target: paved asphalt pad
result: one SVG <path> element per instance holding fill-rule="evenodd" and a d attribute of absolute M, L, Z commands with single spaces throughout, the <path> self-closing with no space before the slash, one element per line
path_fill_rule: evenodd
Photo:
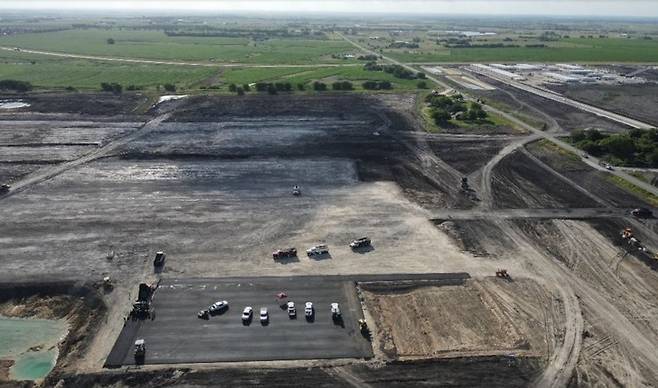
<path fill-rule="evenodd" d="M 372 346 L 360 333 L 357 320 L 363 317 L 356 293 L 355 282 L 337 277 L 288 277 L 282 278 L 197 279 L 163 280 L 154 296 L 153 303 L 155 319 L 143 321 L 124 343 L 134 343 L 135 338 L 143 338 L 146 343 L 145 364 L 218 362 L 225 361 L 344 358 L 372 357 Z M 214 302 L 222 300 L 229 301 L 229 309 L 206 320 L 197 318 L 198 311 L 206 308 Z M 287 292 L 289 300 L 296 302 L 297 319 L 289 319 L 286 310 L 281 308 L 275 295 L 282 291 Z M 340 304 L 343 317 L 342 325 L 333 322 L 330 310 L 332 301 Z M 134 364 L 133 352 L 124 345 L 118 351 L 123 357 L 123 365 Z M 315 320 L 307 321 L 304 316 L 304 305 L 307 300 L 313 302 L 315 309 Z M 241 318 L 244 306 L 254 307 L 253 319 L 249 325 L 244 325 Z M 260 307 L 267 307 L 270 317 L 269 323 L 263 326 L 259 319 Z"/>

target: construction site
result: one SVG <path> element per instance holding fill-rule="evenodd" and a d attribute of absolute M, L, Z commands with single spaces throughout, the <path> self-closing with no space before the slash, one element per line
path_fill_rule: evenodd
<path fill-rule="evenodd" d="M 413 94 L 373 94 L 198 96 L 166 99 L 141 112 L 135 107 L 145 103 L 140 95 L 81 94 L 65 102 L 50 95 L 27 94 L 20 105 L 0 112 L 0 242 L 3 270 L 0 274 L 0 314 L 9 319 L 47 319 L 65 322 L 65 336 L 14 354 L 0 354 L 0 382 L 9 386 L 211 386 L 220 381 L 227 386 L 481 386 L 485 387 L 658 386 L 658 259 L 658 230 L 651 203 L 608 179 L 624 171 L 609 171 L 561 146 L 554 138 L 589 124 L 619 132 L 636 124 L 542 96 L 475 71 L 460 68 L 458 74 L 435 73 L 438 83 L 485 100 L 486 109 L 504 114 L 516 127 L 497 131 L 473 128 L 427 133 L 417 110 L 420 96 Z M 27 382 L 15 379 L 19 356 L 46 348 L 56 350 L 55 362 L 45 376 Z"/>

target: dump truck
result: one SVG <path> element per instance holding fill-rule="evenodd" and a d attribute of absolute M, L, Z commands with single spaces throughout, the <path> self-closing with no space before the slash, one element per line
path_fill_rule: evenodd
<path fill-rule="evenodd" d="M 1 186 L 0 184 L 0 195 L 4 194 L 9 192 L 11 188 L 10 186 L 6 184 L 2 184 Z"/>
<path fill-rule="evenodd" d="M 301 194 L 301 190 L 299 186 L 295 185 L 292 190 L 293 197 L 294 196 L 300 196 Z"/>

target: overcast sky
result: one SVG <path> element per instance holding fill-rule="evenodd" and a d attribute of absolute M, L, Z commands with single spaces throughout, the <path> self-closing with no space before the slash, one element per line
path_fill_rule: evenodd
<path fill-rule="evenodd" d="M 291 0 L 287 1 L 275 0 L 0 0 L 0 9 L 67 10 L 77 9 L 82 10 L 92 10 L 147 11 L 156 12 L 169 10 L 194 12 L 205 11 L 219 12 L 223 11 L 306 12 L 376 12 L 399 13 L 495 15 L 551 15 L 574 16 L 627 16 L 658 17 L 658 0 L 479 0 L 317 0 Z"/>

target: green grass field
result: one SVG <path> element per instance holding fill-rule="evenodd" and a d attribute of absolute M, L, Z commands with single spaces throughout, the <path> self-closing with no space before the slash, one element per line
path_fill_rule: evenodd
<path fill-rule="evenodd" d="M 258 68 L 230 69 L 224 72 L 222 79 L 227 83 L 242 84 L 256 82 L 289 82 L 295 85 L 299 83 L 309 84 L 315 81 L 320 81 L 329 84 L 333 82 L 345 80 L 353 82 L 356 90 L 362 90 L 361 85 L 364 81 L 370 80 L 379 81 L 390 81 L 393 85 L 393 91 L 407 90 L 416 90 L 418 81 L 416 80 L 408 80 L 396 78 L 390 73 L 365 71 L 361 65 L 357 66 L 331 67 L 322 67 L 316 68 L 312 67 L 292 68 Z"/>
<path fill-rule="evenodd" d="M 11 47 L 15 46 L 28 49 L 101 56 L 158 60 L 169 60 L 232 63 L 294 64 L 339 63 L 345 60 L 331 58 L 331 55 L 354 51 L 354 47 L 342 40 L 289 38 L 285 39 L 275 38 L 258 42 L 243 38 L 203 37 L 170 37 L 161 31 L 106 29 L 78 29 L 57 32 L 21 34 L 0 37 L 0 45 Z M 109 38 L 114 39 L 115 44 L 106 43 Z"/>
<path fill-rule="evenodd" d="M 384 53 L 391 57 L 404 62 L 527 62 L 579 62 L 602 63 L 621 62 L 632 63 L 637 62 L 658 63 L 658 40 L 611 38 L 571 38 L 551 43 L 551 47 L 541 48 L 514 47 L 504 48 L 453 48 L 449 49 L 437 46 L 433 49 L 426 48 L 413 50 L 395 50 L 385 49 Z"/>
<path fill-rule="evenodd" d="M 31 82 L 36 88 L 59 88 L 72 87 L 83 90 L 99 90 L 101 82 L 116 82 L 124 86 L 133 85 L 147 88 L 151 88 L 167 83 L 173 83 L 182 88 L 194 87 L 199 83 L 219 72 L 218 69 L 199 67 L 140 64 L 116 63 L 82 60 L 75 60 L 36 55 L 26 55 L 19 53 L 0 51 L 0 79 L 12 79 Z"/>

